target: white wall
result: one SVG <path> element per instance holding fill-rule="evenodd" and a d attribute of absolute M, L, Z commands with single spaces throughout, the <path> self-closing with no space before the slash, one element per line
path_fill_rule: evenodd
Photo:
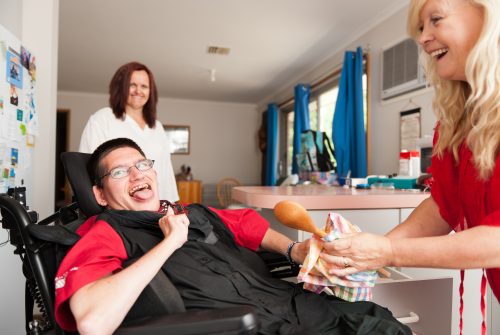
<path fill-rule="evenodd" d="M 0 24 L 16 36 L 21 36 L 22 22 L 21 17 L 22 19 L 22 2 L 14 0 L 2 0 L 0 3 Z"/>
<path fill-rule="evenodd" d="M 372 55 L 372 99 L 371 104 L 372 108 L 371 119 L 372 134 L 371 138 L 372 148 L 372 173 L 379 174 L 397 173 L 398 169 L 400 134 L 399 130 L 400 124 L 400 112 L 420 106 L 421 110 L 421 135 L 432 135 L 436 119 L 432 110 L 433 90 L 426 89 L 400 97 L 385 101 L 380 99 L 381 81 L 381 62 L 382 48 L 386 47 L 407 38 L 406 29 L 406 17 L 407 9 L 405 8 L 392 16 L 360 39 L 358 43 L 364 46 L 371 45 Z"/>
<path fill-rule="evenodd" d="M 57 84 L 58 36 L 59 8 L 59 0 L 23 0 L 23 32 L 21 40 L 36 57 L 37 65 L 37 95 L 38 103 L 37 110 L 39 114 L 39 134 L 36 139 L 33 161 L 34 168 L 33 195 L 32 207 L 38 211 L 41 216 L 45 217 L 53 213 L 54 203 L 55 165 L 55 140 L 56 118 Z"/>
<path fill-rule="evenodd" d="M 261 156 L 257 146 L 257 132 L 260 125 L 260 117 L 254 104 L 240 104 L 205 101 L 160 98 L 158 106 L 158 118 L 163 124 L 180 125 L 189 125 L 191 129 L 190 155 L 172 155 L 174 171 L 178 173 L 182 164 L 191 166 L 194 177 L 200 180 L 205 184 L 212 184 L 227 176 L 235 177 L 247 185 L 260 183 L 260 176 Z M 100 108 L 108 105 L 108 95 L 60 91 L 58 95 L 58 109 L 70 109 L 70 150 L 78 150 L 81 133 L 90 115 Z"/>
<path fill-rule="evenodd" d="M 21 262 L 19 256 L 13 254 L 14 248 L 9 243 L 0 248 L 0 263 L 3 269 L 0 278 L 0 322 L 2 333 L 9 334 L 22 334 L 24 323 L 24 283 L 22 280 Z M 15 0 L 2 1 L 0 3 L 0 24 L 10 31 L 16 36 L 21 36 L 21 19 L 22 3 Z M 0 228 L 0 244 L 9 238 L 7 231 Z"/>
<path fill-rule="evenodd" d="M 223 177 L 234 177 L 240 180 L 243 184 L 248 185 L 260 184 L 261 155 L 258 149 L 257 135 L 261 118 L 256 111 L 256 106 L 252 104 L 239 104 L 202 101 L 170 99 L 160 99 L 159 109 L 160 113 L 159 118 L 162 123 L 186 125 L 191 125 L 191 150 L 189 155 L 174 155 L 172 159 L 176 173 L 183 163 L 191 166 L 195 178 L 201 180 L 205 183 L 215 183 Z"/>
<path fill-rule="evenodd" d="M 260 110 L 264 110 L 267 103 L 271 101 L 281 102 L 292 96 L 293 87 L 297 82 L 314 83 L 343 64 L 344 51 L 353 50 L 358 46 L 370 49 L 372 73 L 370 73 L 372 93 L 371 108 L 371 173 L 376 174 L 390 174 L 398 171 L 399 151 L 399 112 L 414 108 L 418 105 L 421 109 L 421 117 L 422 135 L 431 134 L 436 119 L 432 111 L 432 101 L 433 91 L 429 89 L 412 93 L 383 102 L 380 97 L 381 79 L 381 58 L 382 48 L 386 47 L 407 38 L 406 27 L 406 20 L 407 6 L 388 17 L 381 17 L 379 23 L 374 26 L 363 35 L 334 51 L 332 56 L 328 57 L 324 62 L 298 78 L 292 83 L 278 90 L 259 104 Z M 410 97 L 414 103 L 410 103 Z"/>
<path fill-rule="evenodd" d="M 54 205 L 54 163 L 55 141 L 55 108 L 57 80 L 58 11 L 59 5 L 59 0 L 1 0 L 0 5 L 0 23 L 16 35 L 29 50 L 36 56 L 37 64 L 37 110 L 39 114 L 39 135 L 36 139 L 31 177 L 32 185 L 28 191 L 28 204 L 44 217 L 52 212 Z M 0 263 L 2 267 L 2 274 L 0 278 L 0 324 L 2 334 L 24 334 L 24 278 L 21 271 L 21 263 L 18 255 L 13 255 L 11 245 L 0 248 Z M 3 228 L 0 234 L 0 242 L 6 241 L 6 236 Z"/>

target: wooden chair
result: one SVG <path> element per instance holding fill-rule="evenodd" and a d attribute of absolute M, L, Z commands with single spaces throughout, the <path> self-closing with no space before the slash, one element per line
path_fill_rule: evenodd
<path fill-rule="evenodd" d="M 240 181 L 234 178 L 229 177 L 225 177 L 218 182 L 216 188 L 217 198 L 219 203 L 222 208 L 227 208 L 237 203 L 232 199 L 232 188 L 236 186 L 241 186 Z"/>

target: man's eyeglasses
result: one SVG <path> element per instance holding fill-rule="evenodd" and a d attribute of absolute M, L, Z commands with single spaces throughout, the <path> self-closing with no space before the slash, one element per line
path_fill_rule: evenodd
<path fill-rule="evenodd" d="M 112 169 L 107 173 L 100 177 L 99 179 L 103 179 L 104 177 L 109 176 L 114 179 L 118 179 L 123 178 L 129 175 L 130 171 L 130 169 L 134 167 L 139 171 L 143 172 L 149 170 L 153 167 L 154 164 L 154 160 L 146 159 L 144 159 L 137 162 L 131 166 L 127 167 L 120 166 Z"/>

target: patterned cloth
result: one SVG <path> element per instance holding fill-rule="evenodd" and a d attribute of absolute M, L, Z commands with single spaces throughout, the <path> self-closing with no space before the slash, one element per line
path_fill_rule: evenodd
<path fill-rule="evenodd" d="M 378 276 L 376 271 L 371 271 L 361 272 L 343 277 L 338 277 L 327 272 L 334 265 L 328 264 L 319 258 L 324 242 L 320 237 L 313 236 L 310 243 L 310 250 L 302 266 L 297 278 L 299 282 L 303 282 L 305 289 L 318 293 L 325 291 L 331 290 L 334 295 L 346 301 L 370 301 L 372 298 L 372 289 Z M 340 215 L 335 213 L 329 213 L 326 222 L 325 230 L 332 240 L 340 238 L 343 234 L 360 232 L 361 230 Z"/>

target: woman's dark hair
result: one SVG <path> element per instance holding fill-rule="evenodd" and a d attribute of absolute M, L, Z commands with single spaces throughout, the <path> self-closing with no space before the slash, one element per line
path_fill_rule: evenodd
<path fill-rule="evenodd" d="M 91 180 L 94 184 L 100 188 L 103 187 L 101 175 L 102 176 L 107 173 L 101 163 L 104 158 L 111 152 L 119 148 L 125 147 L 129 147 L 135 149 L 145 158 L 145 155 L 141 148 L 132 140 L 128 138 L 116 138 L 107 141 L 98 146 L 92 154 L 87 164 L 87 170 L 89 174 Z"/>
<path fill-rule="evenodd" d="M 132 73 L 136 71 L 144 71 L 148 74 L 150 91 L 149 98 L 143 109 L 143 117 L 145 121 L 150 128 L 154 128 L 157 115 L 156 108 L 158 97 L 157 89 L 153 74 L 144 64 L 137 62 L 129 62 L 129 63 L 122 65 L 115 73 L 109 85 L 109 93 L 110 95 L 109 102 L 115 116 L 120 119 L 124 119 L 125 115 L 125 109 L 129 94 L 129 89 Z"/>

